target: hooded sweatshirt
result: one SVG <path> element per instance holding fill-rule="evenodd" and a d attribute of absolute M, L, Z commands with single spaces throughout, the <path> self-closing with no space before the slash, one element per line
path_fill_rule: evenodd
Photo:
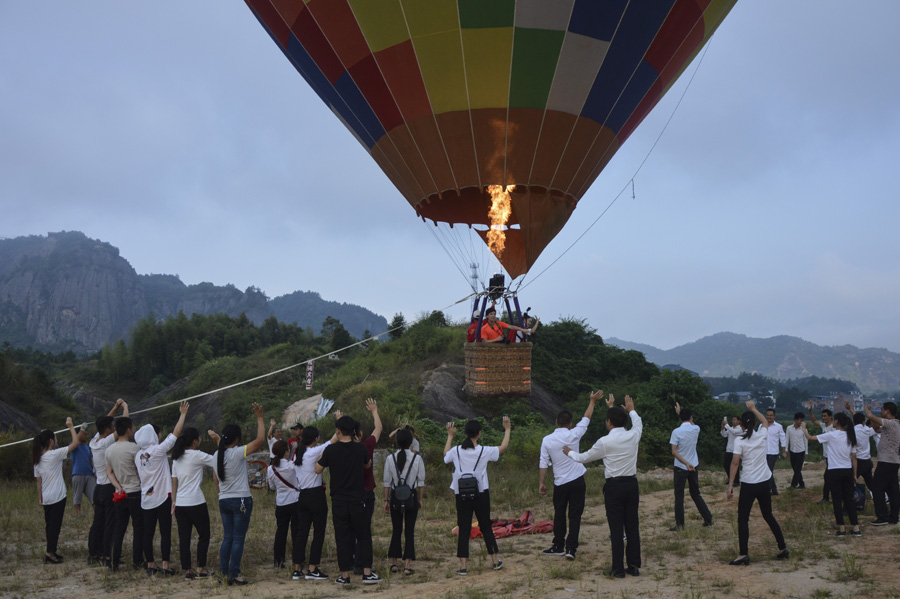
<path fill-rule="evenodd" d="M 164 503 L 171 494 L 171 475 L 167 455 L 176 442 L 176 437 L 170 433 L 160 444 L 158 441 L 158 436 L 154 428 L 150 423 L 140 428 L 135 434 L 134 439 L 139 448 L 135 458 L 135 463 L 141 482 L 141 509 L 149 510 L 153 509 Z"/>

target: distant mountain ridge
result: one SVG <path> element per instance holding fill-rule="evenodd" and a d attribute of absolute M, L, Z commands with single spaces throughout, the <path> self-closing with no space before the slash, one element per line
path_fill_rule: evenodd
<path fill-rule="evenodd" d="M 183 312 L 187 315 L 223 313 L 236 317 L 243 313 L 257 325 L 272 316 L 283 322 L 311 328 L 318 333 L 326 316 L 337 318 L 354 337 L 361 337 L 366 329 L 374 333 L 387 330 L 387 319 L 358 305 L 323 300 L 317 292 L 299 291 L 270 300 L 263 291 L 253 286 L 242 292 L 233 285 L 218 286 L 207 282 L 187 286 L 175 275 L 159 274 L 139 275 L 112 244 L 91 239 L 78 231 L 0 239 L 0 341 L 20 347 L 30 346 L 47 351 L 96 352 L 107 343 L 125 338 L 138 320 L 151 314 L 160 319 Z"/>
<path fill-rule="evenodd" d="M 879 391 L 894 391 L 900 387 L 900 354 L 881 348 L 859 348 L 852 345 L 820 346 L 797 337 L 783 335 L 764 339 L 727 332 L 722 332 L 667 350 L 614 338 L 605 338 L 606 342 L 624 349 L 632 349 L 644 353 L 648 360 L 658 365 L 676 364 L 696 372 L 703 377 L 736 376 L 743 372 L 757 373 L 779 380 L 784 380 L 814 376 L 854 381 L 864 394 Z"/>

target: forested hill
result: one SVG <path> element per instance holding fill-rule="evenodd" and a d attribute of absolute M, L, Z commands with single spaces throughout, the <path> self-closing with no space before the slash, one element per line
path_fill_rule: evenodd
<path fill-rule="evenodd" d="M 310 291 L 297 292 L 270 300 L 262 290 L 252 286 L 243 291 L 230 284 L 221 286 L 206 282 L 190 285 L 184 283 L 175 275 L 159 274 L 139 275 L 114 246 L 73 231 L 0 240 L 0 342 L 8 342 L 15 347 L 34 347 L 42 350 L 88 352 L 99 350 L 106 344 L 126 337 L 137 321 L 151 314 L 160 319 L 179 314 L 224 314 L 235 317 L 244 314 L 255 325 L 274 315 L 280 320 L 319 331 L 327 315 L 342 322 L 351 335 L 361 338 L 365 331 L 380 332 L 387 329 L 386 318 L 357 305 L 323 300 L 318 293 Z"/>
<path fill-rule="evenodd" d="M 643 352 L 648 360 L 658 365 L 677 364 L 696 372 L 705 377 L 735 377 L 744 372 L 755 372 L 777 380 L 797 379 L 812 376 L 853 381 L 863 393 L 892 390 L 900 387 L 900 354 L 877 348 L 862 349 L 851 345 L 833 346 L 820 346 L 796 337 L 780 336 L 762 339 L 734 333 L 722 332 L 668 350 L 608 337 L 607 342 L 624 349 L 632 349 Z"/>

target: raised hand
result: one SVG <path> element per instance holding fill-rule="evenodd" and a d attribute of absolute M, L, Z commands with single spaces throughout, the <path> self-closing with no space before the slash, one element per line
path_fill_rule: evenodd
<path fill-rule="evenodd" d="M 595 403 L 603 398 L 604 393 L 603 390 L 597 390 L 596 392 L 592 392 L 590 396 L 590 399 L 591 403 Z"/>
<path fill-rule="evenodd" d="M 448 436 L 453 437 L 456 433 L 456 427 L 455 425 L 452 421 L 447 423 L 446 427 L 447 433 L 448 431 Z"/>
<path fill-rule="evenodd" d="M 252 408 L 254 412 L 258 419 L 262 419 L 263 417 L 263 410 L 261 406 L 257 403 L 255 401 L 252 405 Z"/>
<path fill-rule="evenodd" d="M 630 395 L 626 395 L 625 398 L 625 408 L 627 412 L 631 412 L 635 410 L 633 400 Z"/>
<path fill-rule="evenodd" d="M 755 409 L 755 402 L 752 400 L 748 400 L 745 403 L 745 405 L 749 411 L 750 409 L 751 411 Z"/>
<path fill-rule="evenodd" d="M 377 402 L 372 398 L 368 398 L 365 405 L 366 409 L 370 412 L 373 413 L 377 412 Z"/>
<path fill-rule="evenodd" d="M 608 408 L 609 408 L 613 407 L 615 403 L 615 399 L 613 394 L 611 392 L 606 400 L 606 404 Z"/>
<path fill-rule="evenodd" d="M 680 403 L 676 401 L 675 406 L 675 408 L 676 414 L 680 415 L 681 407 L 680 408 Z"/>
<path fill-rule="evenodd" d="M 189 402 L 185 400 L 180 403 L 179 409 L 180 413 L 186 415 L 188 412 L 189 406 Z"/>
<path fill-rule="evenodd" d="M 506 430 L 510 430 L 511 426 L 511 422 L 508 416 L 504 416 L 502 420 L 503 428 Z"/>
<path fill-rule="evenodd" d="M 270 426 L 274 427 L 276 423 L 275 419 L 273 418 L 271 419 L 270 420 Z"/>

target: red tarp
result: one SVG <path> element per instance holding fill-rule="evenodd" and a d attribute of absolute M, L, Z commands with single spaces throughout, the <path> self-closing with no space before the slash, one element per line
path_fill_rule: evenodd
<path fill-rule="evenodd" d="M 553 521 L 544 521 L 534 522 L 533 514 L 530 510 L 526 510 L 518 519 L 491 519 L 493 535 L 497 538 L 501 538 L 513 535 L 547 533 L 553 532 Z M 469 537 L 471 540 L 482 536 L 480 527 L 473 523 Z M 459 528 L 457 525 L 450 533 L 458 536 Z"/>

